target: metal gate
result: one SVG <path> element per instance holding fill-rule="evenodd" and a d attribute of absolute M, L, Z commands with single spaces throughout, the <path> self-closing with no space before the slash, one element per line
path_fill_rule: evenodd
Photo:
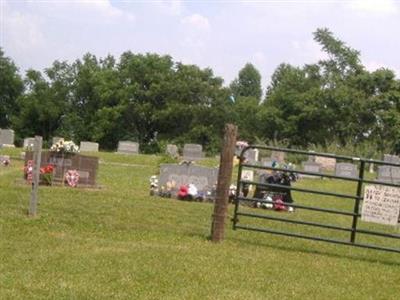
<path fill-rule="evenodd" d="M 400 174 L 400 164 L 392 162 L 382 161 L 330 154 L 266 146 L 255 146 L 251 145 L 241 151 L 239 163 L 233 222 L 233 229 L 249 230 L 306 239 L 400 253 L 400 224 L 393 226 L 361 221 L 361 209 L 363 201 L 363 193 L 368 184 L 378 186 L 384 186 L 400 188 L 400 178 L 390 182 L 378 180 L 365 172 L 366 166 L 383 166 L 390 171 L 394 170 L 396 174 Z M 357 174 L 353 176 L 341 176 L 331 171 L 320 172 L 322 171 L 304 170 L 298 167 L 291 169 L 287 166 L 269 161 L 263 164 L 257 161 L 245 160 L 249 152 L 256 150 L 267 153 L 272 151 L 285 154 L 295 159 L 307 157 L 329 159 L 342 162 L 349 162 L 359 168 Z M 260 180 L 243 178 L 247 171 L 257 172 L 259 175 L 284 174 L 302 178 L 298 182 L 287 185 L 280 183 L 260 182 Z M 277 201 L 273 197 L 280 194 L 284 196 L 290 194 L 294 199 L 294 203 L 280 202 L 283 212 L 275 210 Z M 263 191 L 265 197 L 246 192 L 249 186 Z M 336 189 L 342 185 L 346 192 L 340 192 Z M 320 189 L 308 188 L 313 185 L 317 185 Z M 347 192 L 353 188 L 355 192 Z M 258 208 L 260 206 L 267 209 Z"/>

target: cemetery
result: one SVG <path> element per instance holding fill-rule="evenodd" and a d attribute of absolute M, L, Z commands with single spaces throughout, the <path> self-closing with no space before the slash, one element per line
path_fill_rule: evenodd
<path fill-rule="evenodd" d="M 210 224 L 209 220 L 215 200 L 215 184 L 218 177 L 218 159 L 205 157 L 197 161 L 186 161 L 182 158 L 175 163 L 159 164 L 156 156 L 139 154 L 126 156 L 121 166 L 120 154 L 98 152 L 98 156 L 103 163 L 97 161 L 92 165 L 84 160 L 88 157 L 79 153 L 63 156 L 60 151 L 42 151 L 42 169 L 50 164 L 54 165 L 54 181 L 63 180 L 61 174 L 73 168 L 79 170 L 81 177 L 86 179 L 85 184 L 90 185 L 92 178 L 103 187 L 92 192 L 86 189 L 80 189 L 78 194 L 74 193 L 75 189 L 58 186 L 39 186 L 39 196 L 38 219 L 43 220 L 55 219 L 53 232 L 64 232 L 63 224 L 72 218 L 80 221 L 61 235 L 54 236 L 49 232 L 38 249 L 50 249 L 46 243 L 63 242 L 59 249 L 68 264 L 74 265 L 78 262 L 67 254 L 77 247 L 89 247 L 80 253 L 86 257 L 85 264 L 90 269 L 102 255 L 114 256 L 113 244 L 114 234 L 119 231 L 124 237 L 116 251 L 131 251 L 135 258 L 125 266 L 119 265 L 120 271 L 125 272 L 135 266 L 138 259 L 149 262 L 146 253 L 153 253 L 142 242 L 151 243 L 156 242 L 150 237 L 135 238 L 139 232 L 146 232 L 157 235 L 157 244 L 173 248 L 157 255 L 163 260 L 181 246 L 189 247 L 186 251 L 174 259 L 174 268 L 181 269 L 179 265 L 190 258 L 193 267 L 199 271 L 203 267 L 214 271 L 213 262 L 218 254 L 218 250 L 206 241 Z M 335 261 L 339 268 L 347 269 L 347 263 L 338 263 L 341 259 L 352 260 L 366 271 L 371 270 L 370 259 L 389 262 L 380 268 L 374 267 L 374 271 L 382 273 L 391 268 L 398 268 L 398 254 L 387 252 L 376 252 L 366 249 L 354 249 L 350 255 L 347 247 L 336 247 L 330 244 L 318 244 L 293 240 L 294 245 L 300 250 L 291 250 L 287 245 L 289 239 L 271 235 L 267 236 L 257 234 L 248 236 L 240 232 L 233 232 L 227 228 L 226 241 L 221 245 L 235 260 L 248 251 L 255 252 L 252 257 L 261 263 L 266 255 L 282 252 L 295 264 L 298 260 L 318 260 L 319 264 L 327 266 Z M 19 160 L 20 149 L 2 148 L 2 157 L 8 156 L 11 161 L 9 166 L 0 167 L 0 193 L 3 207 L 2 216 L 15 208 L 13 193 L 17 192 L 20 197 L 28 197 L 31 186 L 17 183 L 21 175 L 21 169 L 31 158 L 32 152 L 27 150 L 25 160 Z M 308 159 L 295 163 L 287 154 L 278 164 L 278 158 L 283 156 L 272 152 L 268 155 L 260 158 L 258 163 L 249 162 L 250 168 L 243 169 L 242 179 L 249 183 L 268 180 L 268 175 L 274 170 L 268 170 L 258 173 L 250 169 L 263 166 L 262 161 L 269 161 L 278 169 L 297 170 L 314 173 L 323 172 L 334 175 L 353 176 L 355 168 L 347 164 L 337 162 L 335 171 L 324 171 L 319 168 L 306 169 Z M 258 206 L 243 205 L 240 209 L 248 213 L 261 212 L 291 219 L 306 217 L 314 221 L 318 220 L 318 215 L 298 208 L 291 212 L 282 212 L 272 199 L 260 202 Z M 306 188 L 317 183 L 321 187 L 349 192 L 355 185 L 351 183 L 334 184 L 334 180 L 300 176 L 291 180 L 291 187 Z M 84 236 L 90 232 L 98 237 L 106 236 L 105 244 L 100 247 L 94 239 L 85 246 L 79 242 L 75 245 L 66 239 L 73 231 L 75 236 Z M 188 185 L 188 194 L 192 185 L 196 186 L 197 194 L 206 196 L 200 205 L 194 197 L 191 201 L 171 201 L 164 197 L 186 200 L 190 198 L 180 198 L 179 194 L 183 185 Z M 299 280 L 298 273 L 290 271 L 293 266 L 291 262 L 287 267 L 280 264 L 269 266 L 271 272 L 284 272 L 289 278 Z M 290 194 L 294 206 L 309 204 L 317 200 L 294 191 Z M 15 228 L 28 225 L 23 225 L 27 217 L 22 213 L 14 217 L 13 226 L 8 225 L 2 229 L 12 234 Z M 325 207 L 338 204 L 336 200 L 320 196 L 319 204 Z M 250 197 L 254 197 L 261 192 L 249 184 L 248 189 L 240 190 Z M 374 205 L 372 201 L 365 215 L 366 220 L 375 220 L 371 210 Z M 398 235 L 398 227 L 386 225 L 385 232 Z M 373 222 L 363 221 L 363 228 L 370 230 L 374 228 Z M 149 178 L 155 186 L 155 193 L 149 195 Z M 165 265 L 157 266 L 150 263 L 153 270 L 165 271 Z M 231 186 L 233 198 L 236 191 L 236 182 L 233 176 Z M 45 275 L 45 280 L 51 284 L 56 284 L 56 279 Z M 101 249 L 103 254 L 96 254 L 91 258 L 94 247 Z M 344 225 L 344 221 L 333 216 L 331 221 Z M 398 280 L 396 276 L 385 280 L 390 285 Z M 204 286 L 211 284 L 212 278 L 205 276 Z M 177 279 L 168 271 L 166 277 L 173 282 Z M 234 204 L 229 204 L 228 213 L 233 214 Z M 306 249 L 318 249 L 317 257 Z M 35 236 L 22 236 L 27 241 L 33 240 Z M 47 225 L 43 224 L 36 230 L 47 230 Z M 48 264 L 52 265 L 54 258 L 52 254 L 48 259 Z M 400 246 L 399 241 L 393 240 L 391 246 Z M 323 230 L 313 229 L 314 233 L 323 234 Z M 284 199 L 284 211 L 290 200 Z M 91 277 L 100 279 L 97 274 L 91 272 Z M 377 283 L 371 280 L 366 282 L 373 286 Z M 83 222 L 87 224 L 83 229 L 78 223 Z M 19 238 L 13 238 L 13 243 L 18 243 Z M 235 241 L 240 235 L 243 242 Z M 191 259 L 195 257 L 200 258 L 203 262 Z M 256 272 L 262 272 L 261 268 L 256 267 Z M 306 284 L 306 280 L 300 280 L 301 284 Z M 142 246 L 132 248 L 137 243 Z M 96 171 L 93 178 L 91 170 Z M 353 282 L 359 281 L 357 275 Z M 153 175 L 156 167 L 158 174 Z M 379 176 L 376 172 L 370 176 Z M 255 225 L 261 223 L 255 219 Z M 168 291 L 174 287 L 167 286 Z M 36 270 L 36 262 L 32 267 Z M 62 209 L 57 213 L 56 208 Z M 363 238 L 366 243 L 370 240 Z"/>
<path fill-rule="evenodd" d="M 1 2 L 0 89 L 0 299 L 379 299 L 400 299 L 400 76 L 398 32 L 400 25 L 400 1 L 299 1 L 125 1 L 106 0 L 46 1 L 19 1 L 5 0 Z"/>

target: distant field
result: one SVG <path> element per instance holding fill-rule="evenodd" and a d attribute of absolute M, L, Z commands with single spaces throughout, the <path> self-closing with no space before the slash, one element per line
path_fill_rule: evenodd
<path fill-rule="evenodd" d="M 219 245 L 208 242 L 213 204 L 186 202 L 149 196 L 149 177 L 154 174 L 163 158 L 152 155 L 128 156 L 102 152 L 97 154 L 101 160 L 98 179 L 101 189 L 75 189 L 64 187 L 40 187 L 39 217 L 32 219 L 26 216 L 31 188 L 21 182 L 23 162 L 13 159 L 11 167 L 0 167 L 0 299 L 253 299 L 400 299 L 400 254 L 309 241 L 253 232 L 231 230 L 231 223 L 227 228 L 225 241 Z M 354 185 L 326 180 L 308 180 L 300 181 L 297 185 L 353 193 Z M 308 203 L 318 201 L 326 205 L 332 203 L 343 208 L 352 207 L 353 202 L 293 194 L 297 202 Z M 318 214 L 298 209 L 290 218 L 307 218 L 319 222 L 322 217 Z M 349 219 L 335 216 L 329 222 L 348 226 Z M 8 153 L 17 158 L 21 149 L 1 149 L 0 154 Z M 312 228 L 309 233 L 330 236 L 329 232 Z M 271 223 L 249 220 L 258 226 L 267 226 Z M 205 165 L 217 165 L 217 160 L 208 159 Z M 399 233 L 400 228 L 387 228 L 388 232 Z M 400 247 L 399 240 L 390 246 Z M 232 205 L 228 214 L 233 215 Z M 360 224 L 366 228 L 373 225 Z M 285 229 L 299 229 L 289 226 Z"/>

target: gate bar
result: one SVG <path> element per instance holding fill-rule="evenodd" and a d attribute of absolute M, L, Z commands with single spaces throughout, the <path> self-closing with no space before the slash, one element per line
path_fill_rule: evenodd
<path fill-rule="evenodd" d="M 339 244 L 353 246 L 378 250 L 382 250 L 390 252 L 400 253 L 399 249 L 384 247 L 380 247 L 368 244 L 354 243 L 344 241 L 329 239 L 327 238 L 315 237 L 304 235 L 292 233 L 283 232 L 279 231 L 264 229 L 248 226 L 236 225 L 236 228 L 239 229 L 269 233 L 274 234 L 287 236 L 294 237 L 311 240 L 328 242 L 336 244 Z"/>

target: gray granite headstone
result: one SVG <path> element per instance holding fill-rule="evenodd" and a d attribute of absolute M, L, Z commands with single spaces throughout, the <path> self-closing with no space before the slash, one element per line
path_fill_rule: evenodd
<path fill-rule="evenodd" d="M 211 168 L 193 165 L 194 164 L 188 164 L 162 164 L 160 167 L 159 186 L 167 186 L 167 182 L 174 187 L 171 190 L 173 194 L 177 193 L 177 192 L 182 185 L 194 184 L 197 188 L 199 192 L 211 191 L 214 185 L 216 184 L 218 176 L 218 168 Z"/>
<path fill-rule="evenodd" d="M 320 164 L 315 162 L 311 162 L 307 161 L 308 162 L 303 162 L 303 168 L 305 172 L 321 173 L 321 166 Z M 316 176 L 304 174 L 301 174 L 301 177 L 310 177 L 315 178 Z"/>
<path fill-rule="evenodd" d="M 85 141 L 81 141 L 80 144 L 80 151 L 83 152 L 98 152 L 99 150 L 99 144 L 94 142 Z"/>
<path fill-rule="evenodd" d="M 127 141 L 119 141 L 118 145 L 118 149 L 117 151 L 118 153 L 127 154 L 138 154 L 139 152 L 139 145 L 137 142 Z"/>
<path fill-rule="evenodd" d="M 384 155 L 384 161 L 386 162 L 400 164 L 400 157 L 395 155 L 385 154 Z"/>
<path fill-rule="evenodd" d="M 24 139 L 23 147 L 24 149 L 33 150 L 35 141 L 35 138 L 33 137 L 29 137 Z"/>
<path fill-rule="evenodd" d="M 335 175 L 338 176 L 354 178 L 357 178 L 358 176 L 358 172 L 357 165 L 349 163 L 337 163 L 335 169 Z"/>
<path fill-rule="evenodd" d="M 0 129 L 0 144 L 4 146 L 14 147 L 14 130 L 10 129 Z"/>
<path fill-rule="evenodd" d="M 183 150 L 183 159 L 189 161 L 191 161 L 200 160 L 204 158 L 204 154 L 202 150 L 202 145 L 196 144 L 185 144 Z"/>
<path fill-rule="evenodd" d="M 378 176 L 377 180 L 379 181 L 398 184 L 400 183 L 400 167 L 386 166 L 378 166 Z"/>
<path fill-rule="evenodd" d="M 166 148 L 166 154 L 172 157 L 174 157 L 174 158 L 179 156 L 178 147 L 176 145 L 172 144 L 168 144 Z"/>

